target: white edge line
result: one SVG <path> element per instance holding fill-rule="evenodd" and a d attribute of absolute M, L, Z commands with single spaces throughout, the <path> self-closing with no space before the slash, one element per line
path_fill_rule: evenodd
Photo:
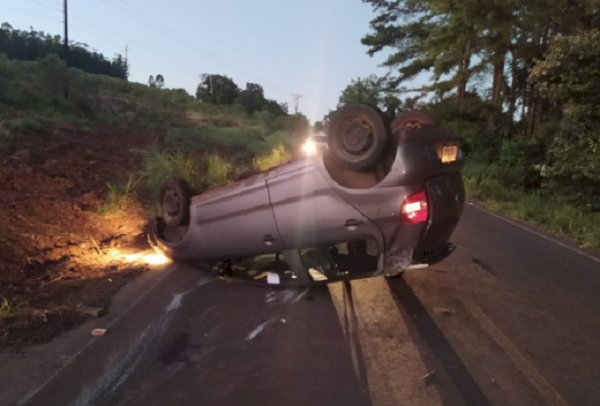
<path fill-rule="evenodd" d="M 568 245 L 550 237 L 544 234 L 533 230 L 516 222 L 505 217 L 492 212 L 475 204 L 469 204 L 470 207 L 474 207 L 480 211 L 502 220 L 510 224 L 530 233 L 542 238 L 546 240 L 554 243 L 564 248 L 576 253 L 589 259 L 597 263 L 600 263 L 600 259 Z"/>
<path fill-rule="evenodd" d="M 81 348 L 74 354 L 60 367 L 41 384 L 34 390 L 25 395 L 25 397 L 17 405 L 23 405 L 30 400 L 47 385 L 59 374 L 77 358 L 80 354 L 98 340 L 92 338 Z M 131 309 L 151 292 L 153 291 L 156 286 L 172 273 L 169 272 L 161 278 L 157 280 L 154 284 L 135 300 L 122 312 L 107 325 L 107 330 L 116 323 L 121 320 L 123 316 L 127 314 Z"/>

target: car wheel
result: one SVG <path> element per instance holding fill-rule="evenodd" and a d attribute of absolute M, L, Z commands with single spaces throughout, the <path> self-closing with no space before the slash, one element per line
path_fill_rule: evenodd
<path fill-rule="evenodd" d="M 362 104 L 349 104 L 339 109 L 334 115 L 329 125 L 328 136 L 328 143 L 329 153 L 336 162 L 349 169 L 362 171 L 374 167 L 383 156 L 389 137 L 389 127 L 383 115 L 377 108 Z"/>
<path fill-rule="evenodd" d="M 172 178 L 165 181 L 160 188 L 159 196 L 159 200 L 162 216 L 166 225 L 171 226 L 179 226 L 188 224 L 189 220 L 189 211 L 192 193 L 190 187 L 186 181 L 180 178 Z"/>
<path fill-rule="evenodd" d="M 420 128 L 424 125 L 435 125 L 433 118 L 427 113 L 423 111 L 411 111 L 402 113 L 395 118 L 392 122 L 391 127 L 394 134 L 401 130 L 409 128 Z"/>

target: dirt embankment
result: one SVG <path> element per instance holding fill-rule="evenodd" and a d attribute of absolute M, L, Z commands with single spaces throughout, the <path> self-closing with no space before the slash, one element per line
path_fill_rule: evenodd
<path fill-rule="evenodd" d="M 142 159 L 134 150 L 144 148 L 157 141 L 155 135 L 142 130 L 107 129 L 90 131 L 83 131 L 72 128 L 55 128 L 19 142 L 19 146 L 7 154 L 0 154 L 0 347 L 18 346 L 47 341 L 62 331 L 79 324 L 93 313 L 102 313 L 107 307 L 113 294 L 132 277 L 146 269 L 140 262 L 126 262 L 122 254 L 138 252 L 147 249 L 144 230 L 147 217 L 141 207 L 131 204 L 125 214 L 101 215 L 98 209 L 103 201 L 107 188 L 107 182 L 125 179 L 139 168 Z"/>

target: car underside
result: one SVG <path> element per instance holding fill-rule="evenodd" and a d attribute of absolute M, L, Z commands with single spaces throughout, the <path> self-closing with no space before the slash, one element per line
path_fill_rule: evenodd
<path fill-rule="evenodd" d="M 449 240 L 462 212 L 464 201 L 464 189 L 461 176 L 462 158 L 457 137 L 439 127 L 423 112 L 403 113 L 390 123 L 376 108 L 360 104 L 349 104 L 337 111 L 330 122 L 327 133 L 328 148 L 321 154 L 296 160 L 218 189 L 194 195 L 185 181 L 178 179 L 167 179 L 160 192 L 161 216 L 151 219 L 150 243 L 177 261 L 214 263 L 222 273 L 275 283 L 285 281 L 303 284 L 380 275 L 396 276 L 411 266 L 438 262 L 451 253 L 453 248 Z"/>

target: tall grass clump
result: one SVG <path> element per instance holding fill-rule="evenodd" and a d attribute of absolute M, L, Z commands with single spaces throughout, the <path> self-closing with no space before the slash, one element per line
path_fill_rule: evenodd
<path fill-rule="evenodd" d="M 183 178 L 189 183 L 192 188 L 199 188 L 201 180 L 198 175 L 199 162 L 193 156 L 180 152 L 163 152 L 150 153 L 146 155 L 141 172 L 141 177 L 143 184 L 146 193 L 148 197 L 154 197 L 158 195 L 161 186 L 166 179 L 173 177 Z"/>
<path fill-rule="evenodd" d="M 134 205 L 136 201 L 135 192 L 136 183 L 133 177 L 131 175 L 126 182 L 107 182 L 107 193 L 104 202 L 100 205 L 98 210 L 100 214 L 109 215 L 117 213 L 126 210 Z"/>
<path fill-rule="evenodd" d="M 254 159 L 253 164 L 254 168 L 259 171 L 264 171 L 287 162 L 291 159 L 291 155 L 288 151 L 283 144 L 277 144 L 271 151 L 266 153 L 260 154 Z"/>
<path fill-rule="evenodd" d="M 0 303 L 0 319 L 8 317 L 12 314 L 14 310 L 12 305 L 10 301 L 6 298 L 3 298 L 1 302 Z"/>
<path fill-rule="evenodd" d="M 212 187 L 223 186 L 228 182 L 233 169 L 232 164 L 215 153 L 211 153 L 203 156 L 203 162 L 205 166 L 204 181 L 208 187 Z"/>

